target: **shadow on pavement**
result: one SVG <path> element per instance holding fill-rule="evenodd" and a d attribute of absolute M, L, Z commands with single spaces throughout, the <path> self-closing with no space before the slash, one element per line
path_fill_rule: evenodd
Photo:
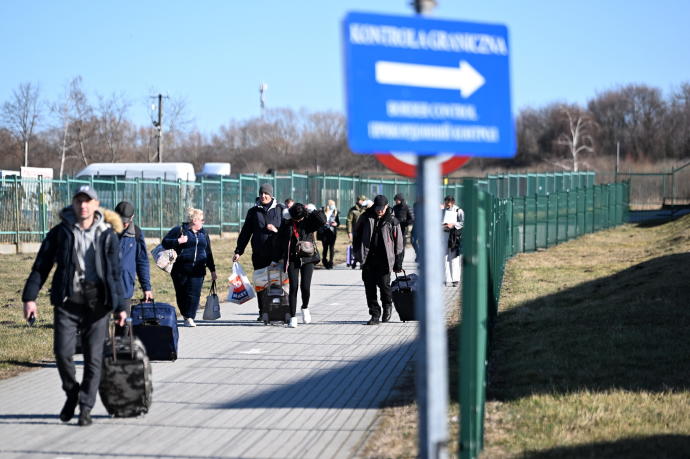
<path fill-rule="evenodd" d="M 414 340 L 406 344 L 392 347 L 385 351 L 330 370 L 317 371 L 311 376 L 270 389 L 250 397 L 213 406 L 214 409 L 292 408 L 317 408 L 362 409 L 381 407 L 394 384 L 395 380 L 413 354 Z M 393 406 L 396 402 L 386 401 L 384 406 Z"/>
<path fill-rule="evenodd" d="M 536 452 L 526 452 L 521 457 L 528 459 L 567 459 L 645 457 L 652 458 L 690 458 L 690 436 L 684 435 L 654 435 L 645 437 L 627 438 L 610 442 L 603 442 L 564 447 L 557 447 L 549 450 Z"/>

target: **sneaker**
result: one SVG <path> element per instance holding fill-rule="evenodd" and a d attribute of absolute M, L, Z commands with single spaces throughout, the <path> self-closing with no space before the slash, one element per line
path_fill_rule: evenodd
<path fill-rule="evenodd" d="M 311 323 L 311 316 L 310 312 L 308 308 L 304 308 L 306 309 L 301 309 L 302 317 L 303 324 L 307 324 Z"/>
<path fill-rule="evenodd" d="M 186 318 L 185 321 L 185 326 L 188 327 L 196 327 L 196 323 L 194 322 L 193 318 Z"/>
<path fill-rule="evenodd" d="M 78 425 L 81 426 L 88 426 L 92 424 L 92 419 L 90 414 L 91 408 L 81 407 L 78 421 Z"/>
<path fill-rule="evenodd" d="M 295 317 L 291 317 L 289 321 L 288 326 L 290 328 L 297 328 L 297 323 L 298 325 L 297 318 Z"/>

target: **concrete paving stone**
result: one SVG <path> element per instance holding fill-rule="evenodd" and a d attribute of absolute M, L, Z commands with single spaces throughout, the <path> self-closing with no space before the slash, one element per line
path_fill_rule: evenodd
<path fill-rule="evenodd" d="M 199 320 L 196 328 L 180 328 L 180 358 L 175 362 L 153 362 L 154 391 L 152 408 L 146 416 L 125 419 L 109 418 L 99 400 L 93 410 L 94 424 L 86 431 L 76 426 L 76 419 L 69 424 L 60 423 L 57 415 L 65 399 L 54 364 L 0 382 L 0 457 L 173 457 L 353 457 L 375 422 L 379 407 L 407 363 L 414 356 L 417 322 L 400 323 L 394 313 L 392 322 L 375 327 L 363 325 L 369 319 L 360 270 L 343 269 L 317 270 L 314 274 L 310 307 L 314 323 L 290 329 L 278 325 L 266 326 L 256 322 L 257 308 L 255 299 L 244 305 L 221 304 L 222 318 L 216 322 Z M 459 289 L 445 289 L 444 301 L 451 306 L 459 300 Z"/>

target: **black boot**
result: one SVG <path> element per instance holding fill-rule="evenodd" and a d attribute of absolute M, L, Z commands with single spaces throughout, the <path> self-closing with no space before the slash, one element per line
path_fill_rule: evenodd
<path fill-rule="evenodd" d="M 92 424 L 92 419 L 90 413 L 91 409 L 87 407 L 83 406 L 80 407 L 80 412 L 78 421 L 78 425 L 81 426 L 88 426 Z"/>
<path fill-rule="evenodd" d="M 59 417 L 62 422 L 69 422 L 73 418 L 75 411 L 77 405 L 79 400 L 79 386 L 78 386 L 67 395 L 67 399 L 60 413 Z"/>
<path fill-rule="evenodd" d="M 367 321 L 366 325 L 379 325 L 380 322 L 379 317 L 373 316 L 372 316 L 368 322 Z"/>
<path fill-rule="evenodd" d="M 382 322 L 389 322 L 391 317 L 392 311 L 392 306 L 390 305 L 384 305 L 383 308 Z"/>

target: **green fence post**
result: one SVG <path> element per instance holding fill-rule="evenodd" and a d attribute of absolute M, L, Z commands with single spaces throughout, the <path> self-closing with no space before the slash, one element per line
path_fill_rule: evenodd
<path fill-rule="evenodd" d="M 159 237 L 162 242 L 163 236 L 163 187 L 162 180 L 159 176 L 158 180 L 159 198 L 158 211 L 159 209 Z"/>
<path fill-rule="evenodd" d="M 473 459 L 477 457 L 482 448 L 485 386 L 485 368 L 487 337 L 488 271 L 486 241 L 486 212 L 484 206 L 486 194 L 477 189 L 475 180 L 464 180 L 463 189 L 467 212 L 465 231 L 465 257 L 463 275 L 462 323 L 459 331 L 460 351 L 460 385 L 459 390 L 461 418 L 459 451 L 461 459 Z"/>
<path fill-rule="evenodd" d="M 220 193 L 219 200 L 219 236 L 222 237 L 223 229 L 223 217 L 224 209 L 223 186 L 223 177 L 220 178 L 219 189 L 219 195 Z"/>
<path fill-rule="evenodd" d="M 16 175 L 12 176 L 14 183 L 15 209 L 15 247 L 16 253 L 20 253 L 20 238 L 19 233 L 20 219 L 19 190 L 19 177 Z"/>

